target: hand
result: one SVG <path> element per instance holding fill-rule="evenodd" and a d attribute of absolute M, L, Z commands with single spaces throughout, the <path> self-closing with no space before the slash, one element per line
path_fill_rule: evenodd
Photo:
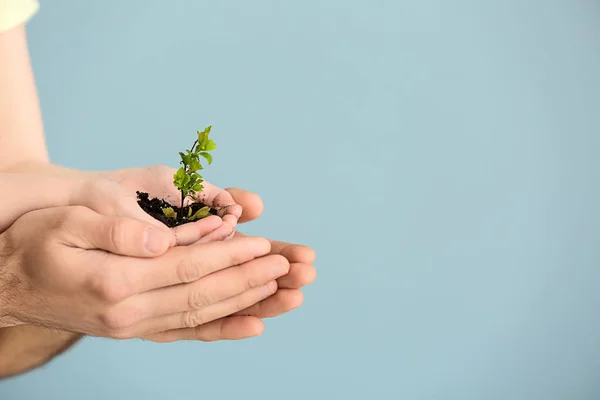
<path fill-rule="evenodd" d="M 21 216 L 31 211 L 45 208 L 80 205 L 85 206 L 101 214 L 111 216 L 127 216 L 141 220 L 167 231 L 166 226 L 143 211 L 137 204 L 136 196 L 112 180 L 85 176 L 82 178 L 74 176 L 41 176 L 29 173 L 0 173 L 0 193 L 7 194 L 0 199 L 0 207 L 3 211 L 0 215 L 0 232 L 4 231 Z M 200 226 L 202 233 L 206 234 L 210 233 L 221 225 L 220 218 L 213 216 L 202 220 Z M 35 193 L 29 192 L 33 182 L 35 182 Z M 173 235 L 173 246 L 176 239 Z"/>
<path fill-rule="evenodd" d="M 146 338 L 154 341 L 167 342 L 178 340 L 200 340 L 204 341 L 225 340 L 235 340 L 260 335 L 265 328 L 261 318 L 275 317 L 298 307 L 303 303 L 303 295 L 300 288 L 313 282 L 316 277 L 316 268 L 312 265 L 315 260 L 315 252 L 310 248 L 305 246 L 270 240 L 271 248 L 270 254 L 284 256 L 290 264 L 289 273 L 277 279 L 278 289 L 274 295 L 260 302 L 233 315 L 219 319 L 195 328 L 163 332 Z M 258 195 L 239 189 L 226 189 L 234 199 L 236 203 L 242 206 L 243 212 L 238 222 L 242 223 L 257 219 L 263 212 L 263 203 Z M 238 232 L 234 235 L 241 238 L 245 236 Z"/>
<path fill-rule="evenodd" d="M 137 191 L 144 191 L 155 197 L 163 198 L 172 204 L 179 204 L 180 194 L 173 184 L 173 175 L 176 170 L 170 167 L 158 165 L 147 167 L 98 172 L 87 172 L 74 170 L 43 162 L 25 162 L 13 166 L 8 172 L 20 174 L 24 173 L 37 175 L 37 181 L 41 177 L 80 180 L 110 180 L 121 184 L 128 196 L 135 200 Z M 214 240 L 223 240 L 233 237 L 238 220 L 242 212 L 241 206 L 237 205 L 229 193 L 207 182 L 204 182 L 204 190 L 198 195 L 205 204 L 221 209 L 222 223 L 209 235 L 205 235 L 205 226 L 208 218 L 179 226 L 173 229 L 177 245 L 188 245 L 199 241 L 206 242 Z M 43 191 L 45 197 L 50 193 L 57 193 L 57 191 Z M 136 203 L 136 207 L 143 215 L 148 215 L 140 209 Z M 67 205 L 64 201 L 58 205 Z M 216 224 L 213 220 L 210 224 Z"/>
<path fill-rule="evenodd" d="M 305 246 L 271 240 L 272 254 L 281 255 L 287 258 L 290 265 L 289 273 L 277 280 L 280 288 L 275 295 L 261 302 L 254 307 L 241 311 L 239 315 L 217 320 L 192 329 L 165 332 L 146 339 L 158 341 L 191 340 L 211 341 L 216 340 L 231 340 L 260 335 L 265 327 L 260 319 L 280 315 L 300 306 L 304 300 L 300 288 L 313 282 L 316 276 L 316 271 L 313 265 L 315 254 L 313 250 Z M 103 176 L 126 183 L 131 192 L 140 189 L 159 194 L 170 191 L 171 174 L 176 170 L 161 166 L 131 169 L 122 174 L 118 171 L 97 173 L 81 172 L 43 163 L 26 163 L 17 166 L 15 171 L 32 172 L 44 175 L 79 177 L 93 175 Z M 263 203 L 258 195 L 239 189 L 227 189 L 228 195 L 244 210 L 238 221 L 247 222 L 258 218 L 263 210 Z M 197 233 L 185 234 L 177 235 L 178 244 L 187 243 L 202 235 Z M 157 169 L 161 169 L 157 176 L 162 176 L 161 182 L 154 176 Z M 226 199 L 225 204 L 231 201 L 219 191 L 219 195 Z M 171 192 L 171 196 L 177 196 L 177 192 Z M 236 233 L 236 237 L 244 235 Z"/>
<path fill-rule="evenodd" d="M 86 334 L 123 339 L 142 336 L 152 340 L 152 335 L 160 332 L 195 327 L 237 312 L 273 294 L 277 288 L 275 280 L 289 272 L 289 262 L 283 257 L 275 255 L 266 256 L 271 250 L 270 242 L 261 238 L 245 238 L 170 248 L 170 234 L 147 223 L 132 218 L 103 216 L 85 207 L 58 207 L 30 212 L 17 220 L 0 238 L 0 253 L 4 255 L 0 269 L 0 327 L 33 324 Z M 163 253 L 159 257 L 147 258 L 149 253 Z"/>
<path fill-rule="evenodd" d="M 238 220 L 242 213 L 242 207 L 236 203 L 230 193 L 205 181 L 203 191 L 197 195 L 204 204 L 220 209 L 219 214 L 223 221 L 220 227 L 206 236 L 200 236 L 201 229 L 195 229 L 202 225 L 202 220 L 174 228 L 178 245 L 186 245 L 200 241 L 205 242 L 232 238 L 235 232 Z M 177 169 L 162 165 L 156 165 L 148 167 L 134 168 L 95 173 L 99 176 L 114 180 L 133 193 L 140 191 L 148 192 L 151 197 L 159 197 L 172 204 L 178 205 L 180 201 L 180 193 L 173 185 L 173 176 Z M 188 197 L 186 204 L 191 202 Z"/>

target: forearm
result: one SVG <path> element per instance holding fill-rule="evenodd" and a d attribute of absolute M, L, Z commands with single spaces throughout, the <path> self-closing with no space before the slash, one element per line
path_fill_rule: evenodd
<path fill-rule="evenodd" d="M 24 24 L 0 34 L 0 168 L 5 168 L 15 163 L 30 160 L 48 161 L 48 155 L 45 142 L 43 126 L 38 96 L 29 55 Z"/>
<path fill-rule="evenodd" d="M 80 339 L 81 335 L 53 330 L 42 327 L 30 325 L 23 325 L 14 327 L 0 329 L 0 379 L 23 373 L 40 366 L 46 363 L 66 350 Z"/>
<path fill-rule="evenodd" d="M 28 50 L 25 27 L 22 25 L 0 34 L 0 171 L 5 171 L 18 165 L 34 165 L 50 162 L 45 142 L 43 126 L 38 96 Z M 59 332 L 36 326 L 19 326 L 0 329 L 0 377 L 18 374 L 29 370 L 47 362 L 77 341 L 81 336 L 65 332 Z"/>
<path fill-rule="evenodd" d="M 9 228 L 18 218 L 27 213 L 33 211 L 46 208 L 66 206 L 76 201 L 78 196 L 85 190 L 85 185 L 82 184 L 83 180 L 69 177 L 60 178 L 51 176 L 42 176 L 32 173 L 5 173 L 0 170 L 0 193 L 5 194 L 0 200 L 0 208 L 4 211 L 0 215 L 0 233 Z M 36 191 L 39 195 L 34 195 L 29 191 L 33 185 Z M 34 186 L 31 182 L 35 182 Z"/>

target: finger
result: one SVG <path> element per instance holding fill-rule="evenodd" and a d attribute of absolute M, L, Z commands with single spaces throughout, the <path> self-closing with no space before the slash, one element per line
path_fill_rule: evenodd
<path fill-rule="evenodd" d="M 208 238 L 223 225 L 223 220 L 217 216 L 210 216 L 198 221 L 178 226 L 173 229 L 177 246 L 186 246 L 200 241 L 204 242 L 209 241 L 205 239 Z"/>
<path fill-rule="evenodd" d="M 145 260 L 135 260 L 114 258 L 110 266 L 111 272 L 120 276 L 120 281 L 129 288 L 131 294 L 138 293 L 162 287 L 184 283 L 188 283 L 196 281 L 202 277 L 223 269 L 238 265 L 268 254 L 270 249 L 270 245 L 267 239 L 256 237 L 251 238 L 242 238 L 226 241 L 197 244 L 189 246 L 179 246 L 171 249 L 164 255 L 156 258 Z"/>
<path fill-rule="evenodd" d="M 313 283 L 316 278 L 317 273 L 316 269 L 313 265 L 309 264 L 299 263 L 291 263 L 290 265 L 289 272 L 285 275 L 277 279 L 278 284 L 280 288 L 297 289 L 310 284 Z"/>
<path fill-rule="evenodd" d="M 239 219 L 239 223 L 245 223 L 259 218 L 265 208 L 262 200 L 259 195 L 251 192 L 236 188 L 227 188 L 226 190 L 232 197 L 235 203 L 240 205 L 242 209 L 242 213 Z"/>
<path fill-rule="evenodd" d="M 222 208 L 236 203 L 230 193 L 206 181 L 202 182 L 203 188 L 201 192 L 197 193 L 196 197 L 205 204 L 211 206 L 215 208 Z"/>
<path fill-rule="evenodd" d="M 300 307 L 302 305 L 304 298 L 303 294 L 300 290 L 294 289 L 278 289 L 278 291 L 272 296 L 235 314 L 241 316 L 254 316 L 260 318 L 269 318 L 278 316 Z"/>
<path fill-rule="evenodd" d="M 198 240 L 199 243 L 204 243 L 214 241 L 219 241 L 228 239 L 232 238 L 236 230 L 237 222 L 237 217 L 230 215 L 224 215 L 222 221 L 223 222 L 221 226 L 205 236 Z"/>
<path fill-rule="evenodd" d="M 288 243 L 269 239 L 271 246 L 271 254 L 280 254 L 286 257 L 292 263 L 301 263 L 312 264 L 316 259 L 316 254 L 314 250 L 307 246 Z M 234 237 L 249 237 L 249 236 L 237 231 Z"/>
<path fill-rule="evenodd" d="M 155 318 L 146 319 L 131 326 L 130 330 L 133 337 L 140 336 L 145 336 L 160 332 L 176 329 L 193 328 L 216 320 L 233 314 L 261 301 L 275 293 L 277 289 L 276 281 L 272 281 L 266 285 L 254 288 L 234 297 L 225 300 L 200 309 L 171 314 Z"/>
<path fill-rule="evenodd" d="M 64 240 L 69 244 L 85 249 L 97 249 L 104 250 L 117 255 L 139 257 L 155 257 L 165 253 L 172 244 L 172 233 L 167 229 L 162 229 L 142 221 L 131 218 L 108 216 L 101 215 L 85 207 L 74 206 L 64 208 L 64 215 L 60 223 L 61 231 L 68 236 Z"/>
<path fill-rule="evenodd" d="M 199 310 L 266 284 L 288 273 L 289 269 L 289 264 L 283 256 L 273 255 L 253 260 L 236 267 L 232 267 L 209 275 L 197 281 L 187 284 L 171 286 L 142 293 L 128 299 L 119 306 L 125 314 L 136 314 L 140 320 L 155 317 L 193 310 Z"/>
<path fill-rule="evenodd" d="M 227 215 L 229 219 L 235 226 L 242 213 L 242 207 L 236 203 L 230 193 L 206 181 L 203 184 L 203 188 L 201 193 L 197 194 L 197 198 L 205 204 L 208 205 L 217 210 L 218 215 L 225 220 Z"/>
<path fill-rule="evenodd" d="M 280 254 L 287 258 L 290 262 L 311 264 L 315 262 L 316 258 L 316 254 L 314 250 L 309 247 L 303 245 L 293 244 L 272 240 L 270 240 L 272 248 L 271 252 L 274 254 Z"/>
<path fill-rule="evenodd" d="M 187 341 L 191 340 L 209 342 L 220 340 L 239 340 L 251 337 L 260 336 L 264 330 L 264 324 L 259 318 L 253 317 L 234 316 L 224 318 L 193 328 L 172 330 L 142 337 L 144 339 L 161 343 L 185 340 Z"/>

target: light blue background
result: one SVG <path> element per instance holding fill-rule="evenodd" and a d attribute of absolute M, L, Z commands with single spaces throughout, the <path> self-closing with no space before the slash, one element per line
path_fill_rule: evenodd
<path fill-rule="evenodd" d="M 356 1 L 242 1 L 56 0 L 43 2 L 40 14 L 30 23 L 30 40 L 53 161 L 82 169 L 113 169 L 158 163 L 176 165 L 176 153 L 196 130 L 212 123 L 220 149 L 207 177 L 219 185 L 249 188 L 263 195 L 267 209 L 261 220 L 249 225 L 245 231 L 312 245 L 318 250 L 318 281 L 306 290 L 303 308 L 268 322 L 264 337 L 241 342 L 157 344 L 89 339 L 41 370 L 0 384 L 0 399 L 181 399 L 185 398 L 244 399 L 600 399 L 600 169 L 600 4 L 596 1 Z"/>

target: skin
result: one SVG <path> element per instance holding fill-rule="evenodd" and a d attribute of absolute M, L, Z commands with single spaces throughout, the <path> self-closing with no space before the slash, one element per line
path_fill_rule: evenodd
<path fill-rule="evenodd" d="M 141 321 L 137 324 L 131 321 L 124 326 L 109 322 L 108 326 L 94 326 L 100 331 L 86 330 L 79 326 L 62 326 L 54 320 L 31 320 L 31 312 L 21 312 L 27 319 L 11 323 L 35 323 L 46 326 L 18 326 L 11 328 L 0 329 L 0 354 L 6 355 L 0 363 L 0 376 L 8 376 L 42 364 L 77 341 L 80 335 L 48 328 L 56 328 L 82 331 L 86 333 L 118 338 L 139 337 L 160 342 L 180 340 L 198 340 L 207 341 L 240 339 L 261 334 L 264 327 L 260 318 L 273 317 L 300 306 L 303 298 L 299 288 L 313 281 L 316 273 L 313 266 L 314 252 L 309 248 L 277 241 L 269 241 L 270 254 L 285 259 L 289 270 L 278 279 L 275 286 L 273 281 L 267 284 L 267 292 L 244 294 L 225 305 L 210 308 L 204 303 L 194 319 L 179 317 L 163 317 L 158 329 L 152 327 L 152 323 Z M 247 207 L 239 220 L 244 222 L 257 218 L 262 211 L 262 202 L 257 195 L 238 189 L 228 189 L 231 196 Z M 117 308 L 107 308 L 110 304 L 104 304 L 105 309 L 118 315 L 112 319 L 101 313 L 97 315 L 96 322 L 122 320 L 118 310 L 143 308 L 143 304 L 164 303 L 169 300 L 160 301 L 152 300 L 152 296 L 137 296 L 136 300 L 126 299 L 112 306 Z M 219 276 L 212 275 L 208 281 L 182 291 L 180 296 L 167 291 L 165 299 L 189 298 L 193 292 L 208 294 L 208 298 L 219 300 L 228 296 L 211 293 L 211 288 L 223 287 L 217 283 Z M 153 255 L 141 250 L 128 250 L 124 248 L 107 249 L 117 254 L 136 254 L 140 257 Z M 256 285 L 264 280 L 265 265 L 255 264 L 255 272 L 260 276 L 249 279 Z M 89 193 L 94 200 L 103 200 L 103 191 L 91 189 L 88 183 L 84 192 Z M 25 226 L 30 228 L 39 225 L 42 217 L 34 213 L 58 210 L 54 208 L 39 210 L 24 216 L 35 215 L 35 222 Z M 174 327 L 168 324 L 191 320 L 203 324 L 195 327 Z M 30 243 L 37 251 L 44 246 L 16 238 L 8 241 L 14 243 Z M 125 202 L 114 202 L 123 205 L 123 209 L 114 211 L 114 215 L 127 214 L 129 210 Z M 280 286 L 276 294 L 261 301 L 263 295 Z M 34 228 L 33 232 L 21 235 L 29 238 L 39 235 L 39 228 Z M 220 280 L 230 282 L 235 280 L 234 274 L 226 274 Z M 78 260 L 75 264 L 93 265 L 92 260 Z M 168 234 L 164 247 L 171 247 L 172 235 Z M 250 285 L 241 278 L 239 288 L 246 288 Z M 23 220 L 19 219 L 6 233 L 11 232 Z M 140 236 L 129 233 L 117 236 L 126 238 Z M 69 243 L 67 249 L 71 250 L 81 243 Z M 89 223 L 69 224 L 76 229 Z M 65 274 L 65 281 L 74 275 L 72 270 Z M 214 226 L 205 226 L 205 234 L 210 233 Z M 86 232 L 79 232 L 73 236 L 80 239 Z M 61 232 L 65 230 L 65 223 L 58 223 Z M 111 203 L 110 198 L 95 204 Z M 32 310 L 40 308 L 34 304 L 30 306 Z M 57 224 L 50 222 L 42 226 L 51 226 Z M 100 187 L 106 187 L 106 182 L 101 182 Z M 86 315 L 94 314 L 88 309 Z M 58 273 L 54 271 L 49 275 L 53 276 Z M 91 232 L 103 231 L 97 228 Z M 37 267 L 41 262 L 33 262 Z M 19 357 L 9 357 L 12 353 Z M 242 309 L 245 303 L 250 306 Z M 7 297 L 16 297 L 14 293 Z M 55 288 L 57 293 L 62 291 Z"/>
<path fill-rule="evenodd" d="M 261 301 L 255 296 L 247 308 L 242 301 L 236 301 L 237 311 L 215 310 L 214 304 L 197 303 L 204 306 L 196 310 L 183 311 L 181 306 L 162 310 L 163 315 L 151 315 L 146 307 L 146 313 L 133 313 L 137 318 L 121 315 L 143 303 L 140 298 L 150 300 L 159 298 L 161 288 L 141 287 L 120 292 L 120 296 L 102 296 L 102 291 L 95 291 L 87 299 L 79 322 L 71 320 L 60 314 L 37 315 L 36 299 L 30 299 L 20 312 L 14 307 L 5 307 L 0 333 L 0 377 L 18 374 L 44 364 L 67 349 L 81 337 L 81 333 L 71 333 L 69 329 L 79 329 L 83 332 L 119 338 L 137 337 L 160 342 L 180 340 L 234 340 L 260 335 L 264 328 L 262 319 L 279 315 L 300 306 L 303 299 L 300 288 L 312 282 L 317 274 L 314 268 L 315 252 L 308 247 L 270 240 L 268 255 L 261 258 L 271 260 L 271 265 L 287 265 L 287 273 L 261 286 L 278 288 L 277 292 Z M 202 221 L 165 235 L 166 253 L 152 257 L 142 245 L 143 235 L 124 235 L 134 240 L 120 243 L 124 247 L 116 248 L 102 236 L 96 237 L 80 228 L 91 219 L 104 220 L 106 226 L 128 217 L 129 227 L 143 222 L 157 228 L 155 221 L 149 221 L 133 207 L 100 209 L 108 203 L 98 202 L 98 198 L 74 201 L 72 197 L 55 199 L 48 195 L 56 190 L 40 190 L 43 196 L 20 198 L 16 206 L 24 215 L 3 216 L 0 223 L 6 229 L 1 237 L 12 239 L 3 242 L 3 252 L 19 255 L 4 263 L 7 273 L 2 277 L 16 277 L 27 289 L 38 288 L 49 299 L 59 300 L 60 296 L 51 297 L 63 289 L 73 290 L 78 286 L 60 287 L 64 282 L 40 279 L 35 269 L 25 267 L 34 264 L 18 261 L 20 257 L 37 252 L 40 246 L 75 261 L 73 248 L 79 248 L 78 257 L 115 257 L 134 254 L 145 262 L 164 262 L 169 266 L 177 265 L 177 255 L 173 256 L 171 250 L 192 251 L 186 247 L 215 245 L 207 242 L 235 237 L 223 246 L 237 245 L 244 235 L 235 231 L 236 224 L 257 219 L 263 211 L 263 203 L 258 195 L 239 189 L 216 190 L 213 201 L 238 204 L 240 208 L 231 208 L 221 221 L 213 221 L 212 230 Z M 0 172 L 37 174 L 36 185 L 44 178 L 69 178 L 79 182 L 103 178 L 120 183 L 129 194 L 122 194 L 121 199 L 131 199 L 131 188 L 138 190 L 148 186 L 148 193 L 169 186 L 171 179 L 162 178 L 153 189 L 152 182 L 158 182 L 152 174 L 159 168 L 165 177 L 168 170 L 162 167 L 95 173 L 70 170 L 49 164 L 38 98 L 29 57 L 24 25 L 0 34 Z M 47 266 L 39 273 L 60 272 L 71 276 L 72 262 Z M 212 290 L 217 284 L 207 284 L 200 290 L 190 288 L 209 276 L 202 276 L 196 281 L 182 284 L 180 293 Z M 203 323 L 194 327 L 180 326 L 184 318 L 172 318 L 168 316 L 193 312 L 200 314 L 187 320 Z M 33 230 L 26 221 L 33 218 L 48 221 L 50 228 Z M 27 244 L 33 236 L 39 241 L 36 249 Z M 100 281 L 80 276 L 79 284 Z M 248 269 L 264 269 L 253 259 Z M 253 288 L 243 291 L 246 300 Z M 256 287 L 261 287 L 260 280 L 255 279 Z M 211 293 L 212 298 L 218 299 L 218 295 Z M 105 282 L 102 287 L 113 287 Z"/>
<path fill-rule="evenodd" d="M 0 169 L 4 169 L 13 164 L 29 160 L 37 160 L 48 161 L 48 154 L 43 133 L 43 127 L 37 92 L 28 51 L 25 27 L 22 25 L 5 32 L 0 32 L 0 150 Z"/>

